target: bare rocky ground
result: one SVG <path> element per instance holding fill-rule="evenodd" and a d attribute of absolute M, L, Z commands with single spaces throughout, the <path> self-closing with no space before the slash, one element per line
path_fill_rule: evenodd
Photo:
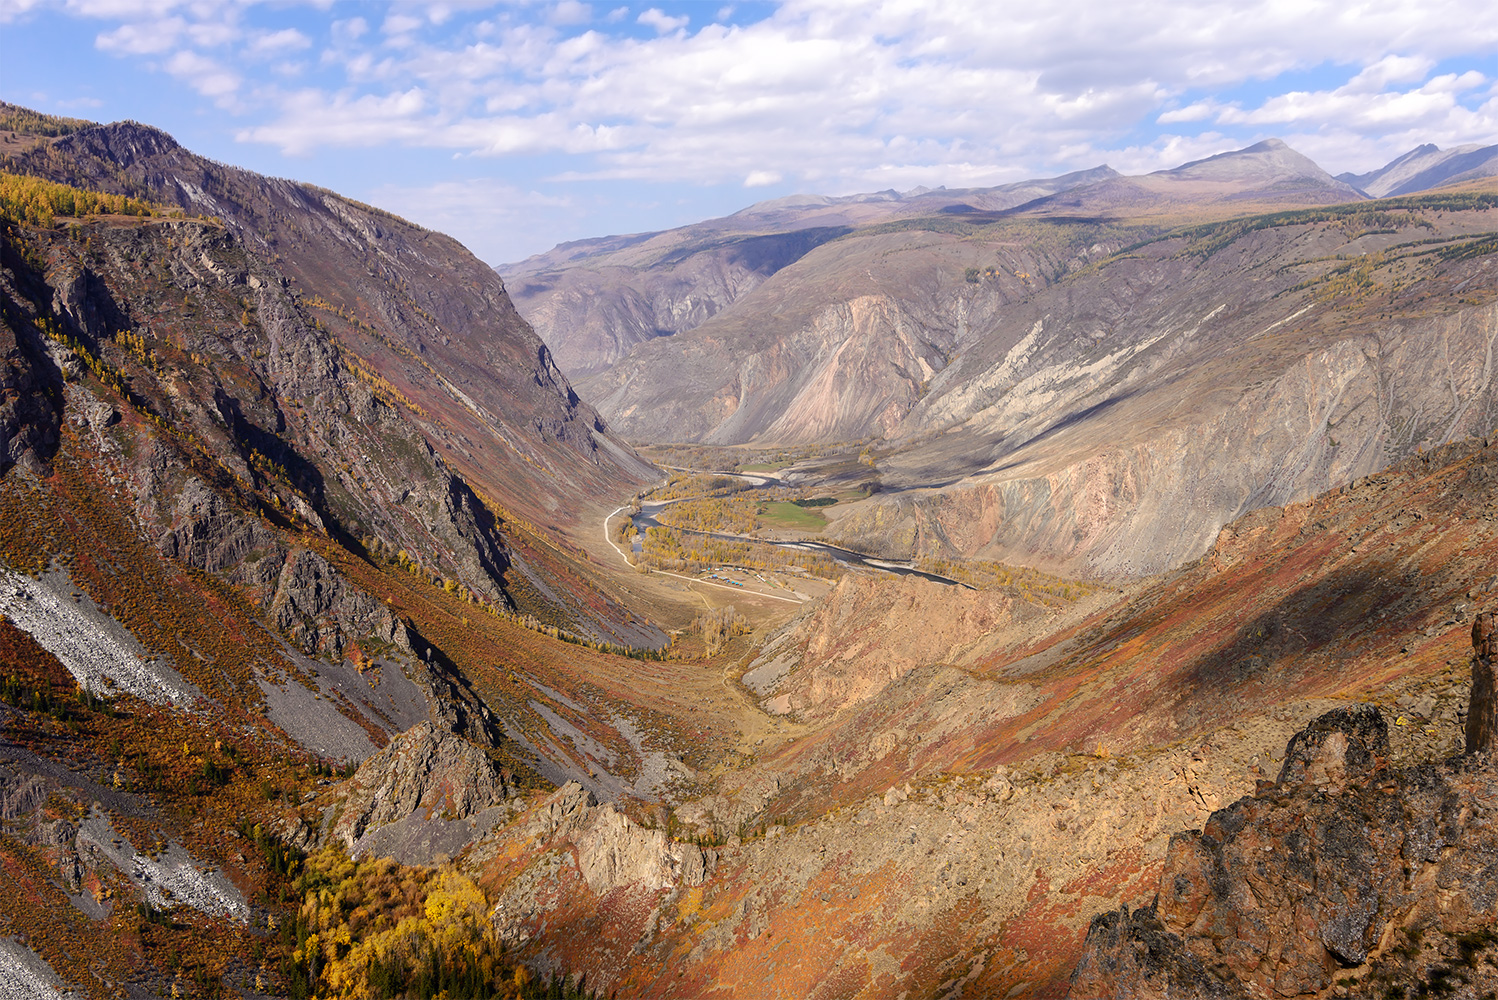
<path fill-rule="evenodd" d="M 1071 988 L 1072 997 L 1184 997 L 1317 996 L 1491 996 L 1498 983 L 1498 833 L 1488 814 L 1498 790 L 1488 746 L 1484 743 L 1462 756 L 1400 768 L 1387 766 L 1387 726 L 1377 708 L 1361 706 L 1327 713 L 1294 737 L 1278 780 L 1210 816 L 1203 827 L 1173 836 L 1153 901 L 1131 913 L 1127 905 L 1094 918 Z"/>
<path fill-rule="evenodd" d="M 0 938 L 0 998 L 6 1000 L 79 1000 L 81 994 L 68 990 L 45 961 L 24 945 L 12 939 Z"/>
<path fill-rule="evenodd" d="M 150 655 L 118 621 L 102 611 L 88 596 L 74 588 L 66 570 L 55 566 L 37 578 L 0 569 L 0 613 L 37 639 L 41 645 L 58 658 L 83 687 L 104 698 L 123 691 L 152 703 L 172 704 L 189 710 L 202 701 L 202 693 L 156 657 Z"/>

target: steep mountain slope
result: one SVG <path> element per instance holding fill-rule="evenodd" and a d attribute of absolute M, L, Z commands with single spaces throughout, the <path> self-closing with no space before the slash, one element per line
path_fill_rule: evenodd
<path fill-rule="evenodd" d="M 133 194 L 222 220 L 252 252 L 274 259 L 305 303 L 320 313 L 318 320 L 373 371 L 434 414 L 429 430 L 464 475 L 511 508 L 538 522 L 567 522 L 576 512 L 544 505 L 552 492 L 614 490 L 618 483 L 648 476 L 650 470 L 607 435 L 593 410 L 577 400 L 545 348 L 515 312 L 498 278 L 454 241 L 380 211 L 303 184 L 265 177 L 196 157 L 159 130 L 130 122 L 89 128 L 8 156 L 9 169 L 96 190 Z"/>
<path fill-rule="evenodd" d="M 377 825 L 431 808 L 462 813 L 451 851 L 509 814 L 509 799 L 578 777 L 602 796 L 658 796 L 668 777 L 684 785 L 734 733 L 732 721 L 661 698 L 639 678 L 639 661 L 599 647 L 598 636 L 649 647 L 664 636 L 598 591 L 567 544 L 521 522 L 442 456 L 467 425 L 448 421 L 443 395 L 403 390 L 349 344 L 355 334 L 393 345 L 380 327 L 329 308 L 328 291 L 299 287 L 322 258 L 307 237 L 298 279 L 283 270 L 286 260 L 220 220 L 188 218 L 171 206 L 126 204 L 137 215 L 82 214 L 98 197 L 30 177 L 5 176 L 0 213 L 0 814 L 0 982 L 29 996 L 56 977 L 84 995 L 309 995 L 321 959 L 307 957 L 299 896 L 319 868 L 295 846 L 313 816 L 297 808 L 333 777 L 415 727 L 375 768 L 426 747 L 429 765 L 369 813 Z M 558 432 L 535 440 L 536 505 L 578 503 L 593 489 L 630 489 L 619 470 L 642 465 L 598 428 L 576 425 L 589 412 L 539 367 L 505 405 L 522 416 L 527 391 L 540 394 L 535 421 Z M 503 359 L 546 356 L 523 326 L 489 325 L 473 335 L 498 368 L 492 385 L 470 387 L 472 401 L 523 377 Z M 65 174 L 67 150 L 26 141 L 31 163 Z M 513 320 L 495 280 L 478 271 L 492 311 Z M 551 584 L 549 624 L 534 616 L 534 581 Z M 410 293 L 433 303 L 476 293 L 440 285 Z M 426 875 L 403 873 L 405 899 L 419 910 Z M 89 141 L 139 135 L 130 127 L 75 132 Z M 412 824 L 416 855 L 432 839 L 423 815 Z M 412 381 L 438 378 L 437 364 L 412 362 Z M 279 225 L 304 232 L 317 222 L 288 212 Z M 488 423 L 495 455 L 505 427 Z M 490 963 L 487 982 L 513 969 Z M 104 169 L 91 153 L 79 173 Z M 556 562 L 537 569 L 534 550 Z"/>
<path fill-rule="evenodd" d="M 1498 145 L 1483 146 L 1472 144 L 1442 150 L 1432 144 L 1424 144 L 1413 149 L 1380 168 L 1364 174 L 1341 174 L 1337 179 L 1355 187 L 1372 197 L 1378 198 L 1415 193 L 1444 185 L 1498 175 Z"/>
<path fill-rule="evenodd" d="M 1498 424 L 1492 363 L 1498 278 L 1492 233 L 1498 226 L 1498 196 L 1467 195 L 1261 217 L 1185 230 L 1136 246 L 1006 309 L 985 335 L 971 338 L 886 442 L 889 452 L 879 463 L 885 494 L 843 511 L 830 536 L 890 556 L 950 554 L 1111 576 L 1155 573 L 1202 552 L 1223 523 L 1256 507 L 1305 498 L 1414 452 Z"/>
<path fill-rule="evenodd" d="M 512 281 L 515 303 L 551 345 L 563 370 L 576 381 L 604 371 L 625 356 L 637 343 L 690 330 L 717 315 L 777 272 L 818 246 L 858 227 L 937 213 L 952 215 L 999 211 L 1078 185 L 1115 175 L 1107 166 L 1050 179 L 1028 181 L 992 188 L 878 193 L 838 197 L 800 196 L 759 203 L 727 217 L 668 231 L 569 243 L 516 264 L 500 265 L 498 270 Z"/>
<path fill-rule="evenodd" d="M 1210 816 L 1203 828 L 1175 836 L 1153 902 L 1130 913 L 1128 905 L 1093 919 L 1071 996 L 1189 997 L 1317 996 L 1336 985 L 1339 996 L 1490 995 L 1498 984 L 1498 836 L 1485 814 L 1498 792 L 1498 780 L 1488 748 L 1416 768 L 1388 768 L 1388 726 L 1377 709 L 1365 705 L 1326 713 L 1290 741 L 1279 779 Z M 1471 712 L 1485 708 L 1474 695 Z"/>
<path fill-rule="evenodd" d="M 909 214 L 847 233 L 829 229 L 826 242 L 734 297 L 716 296 L 714 308 L 660 329 L 675 335 L 648 341 L 613 321 L 623 301 L 633 317 L 646 313 L 639 290 L 678 277 L 672 265 L 657 269 L 655 257 L 641 256 L 628 293 L 605 290 L 591 265 L 570 263 L 521 299 L 546 335 L 568 340 L 585 392 L 623 433 L 637 440 L 686 440 L 720 444 L 849 441 L 885 436 L 919 398 L 925 384 L 973 334 L 982 334 L 1009 303 L 1109 253 L 1189 219 L 1220 218 L 1250 210 L 1362 200 L 1362 195 L 1275 139 L 1141 178 L 1101 170 L 1057 179 L 1059 192 L 1005 207 L 1002 201 L 969 196 L 921 217 Z M 672 300 L 684 304 L 703 285 L 699 276 Z M 646 243 L 616 250 L 615 255 L 640 254 Z"/>
<path fill-rule="evenodd" d="M 475 516 L 500 519 L 493 536 L 506 535 L 507 594 L 560 627 L 635 644 L 659 643 L 660 637 L 632 631 L 621 606 L 571 548 L 565 533 L 592 528 L 576 521 L 582 507 L 629 493 L 654 472 L 608 433 L 598 415 L 577 397 L 538 339 L 514 311 L 497 276 L 449 238 L 316 188 L 216 164 L 189 153 L 160 131 L 132 123 L 84 128 L 56 140 L 11 144 L 7 168 L 92 189 L 132 194 L 215 218 L 234 239 L 222 245 L 229 264 L 185 263 L 190 280 L 218 283 L 228 304 L 220 312 L 242 308 L 247 327 L 268 295 L 319 334 L 320 353 L 338 358 L 366 392 L 398 410 L 415 435 L 409 446 L 441 455 L 440 461 L 485 499 Z M 357 500 L 353 508 L 382 508 L 403 485 L 393 476 L 377 491 L 367 449 L 352 463 L 345 449 L 354 441 L 332 425 L 361 420 L 358 413 L 327 414 L 318 389 L 326 364 L 301 360 L 296 391 L 309 400 L 324 431 L 318 483 L 305 498 L 312 508 L 355 536 L 368 534 L 393 551 L 408 547 L 401 536 L 367 512 L 325 510 L 321 490 Z M 128 311 L 104 301 L 90 304 L 88 338 L 111 337 L 135 323 Z M 78 294 L 113 296 L 85 264 L 79 267 Z M 115 249 L 112 263 L 123 276 L 134 251 Z M 480 586 L 473 571 L 459 578 L 472 589 Z M 261 421 L 224 412 L 219 419 Z M 490 577 L 503 568 L 491 558 Z"/>
<path fill-rule="evenodd" d="M 1492 372 L 1495 197 L 1465 193 L 1256 216 L 1174 230 L 1061 220 L 918 220 L 848 234 L 805 255 L 727 311 L 692 331 L 646 344 L 583 387 L 615 424 L 639 438 L 770 445 L 875 440 L 882 492 L 865 503 L 838 505 L 826 537 L 848 547 L 891 558 L 981 558 L 1112 578 L 1157 572 L 1201 553 L 1223 523 L 1261 505 L 1304 498 L 1411 453 L 1498 423 Z M 1228 170 L 1221 160 L 1188 170 Z"/>
<path fill-rule="evenodd" d="M 673 441 L 799 443 L 860 440 L 892 431 L 921 397 L 926 384 L 973 333 L 991 326 L 1005 307 L 1026 297 L 1040 280 L 1084 261 L 1133 240 L 1107 227 L 976 227 L 970 222 L 941 222 L 937 227 L 917 222 L 856 233 L 820 247 L 773 276 L 729 311 L 688 332 L 642 344 L 608 372 L 580 382 L 584 392 L 628 434 L 640 440 Z"/>

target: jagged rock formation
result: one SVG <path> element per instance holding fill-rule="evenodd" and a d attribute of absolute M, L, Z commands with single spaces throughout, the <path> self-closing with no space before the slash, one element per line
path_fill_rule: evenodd
<path fill-rule="evenodd" d="M 1498 937 L 1490 929 L 1498 908 L 1498 831 L 1487 817 L 1498 790 L 1498 775 L 1483 756 L 1400 770 L 1387 768 L 1388 729 L 1376 707 L 1360 706 L 1326 713 L 1290 741 L 1279 782 L 1214 813 L 1202 829 L 1173 837 L 1154 903 L 1132 912 L 1126 907 L 1094 918 L 1071 988 L 1072 997 L 1186 998 L 1190 997 L 1317 996 L 1338 984 L 1360 996 L 1402 995 L 1405 985 L 1441 981 L 1474 997 L 1498 985 Z"/>
<path fill-rule="evenodd" d="M 424 722 L 397 736 L 386 748 L 366 759 L 341 791 L 338 816 L 324 836 L 344 846 L 353 855 L 392 856 L 405 863 L 432 863 L 438 854 L 456 854 L 461 847 L 510 814 L 506 804 L 514 794 L 497 765 L 473 742 Z"/>
<path fill-rule="evenodd" d="M 1498 684 L 1495 680 L 1495 660 L 1498 656 L 1498 616 L 1490 610 L 1477 616 L 1474 620 L 1472 631 L 1473 655 L 1471 699 L 1466 722 L 1466 750 L 1468 754 L 1489 753 L 1498 748 Z"/>
<path fill-rule="evenodd" d="M 1498 423 L 1498 389 L 1488 357 L 1498 331 L 1498 273 L 1477 233 L 1491 224 L 1491 208 L 1443 216 L 1453 224 L 1451 250 L 1392 249 L 1431 232 L 1415 221 L 1398 233 L 1374 236 L 1308 218 L 1219 227 L 1203 238 L 1177 235 L 1141 246 L 1006 310 L 987 334 L 969 339 L 894 433 L 878 465 L 883 494 L 833 511 L 829 539 L 892 558 L 957 555 L 1032 565 L 1066 573 L 1122 578 L 1160 571 L 1204 552 L 1222 525 L 1262 505 L 1294 502 L 1384 467 L 1399 458 Z M 1355 296 L 1336 292 L 1324 254 L 1367 253 L 1371 284 Z M 1474 300 L 1450 301 L 1458 287 L 1486 289 Z"/>
<path fill-rule="evenodd" d="M 502 940 L 517 946 L 533 940 L 535 919 L 548 915 L 544 897 L 553 893 L 556 879 L 587 894 L 595 911 L 601 904 L 633 910 L 642 901 L 654 902 L 650 923 L 667 909 L 658 900 L 664 891 L 668 900 L 704 883 L 716 866 L 719 852 L 669 838 L 663 830 L 643 827 L 609 803 L 597 805 L 578 782 L 569 782 L 532 808 L 526 822 L 482 842 L 472 853 L 468 863 L 479 867 L 497 862 L 506 869 L 505 859 L 521 853 L 547 859 L 540 872 L 517 866 L 503 874 L 504 886 L 493 909 Z M 613 937 L 619 930 L 612 927 L 607 933 Z"/>
<path fill-rule="evenodd" d="M 664 232 L 607 237 L 568 243 L 518 263 L 501 265 L 496 269 L 510 280 L 516 305 L 554 350 L 560 367 L 575 381 L 605 372 L 641 342 L 690 331 L 717 316 L 812 250 L 859 227 L 903 218 L 937 214 L 954 216 L 1001 211 L 1068 188 L 1116 176 L 1110 168 L 1100 167 L 1055 178 L 1027 181 L 985 189 L 920 189 L 904 193 L 888 191 L 839 197 L 795 196 L 756 204 L 733 215 Z"/>
<path fill-rule="evenodd" d="M 2 286 L 9 283 L 10 275 L 0 270 L 0 315 L 5 319 L 0 328 L 0 475 L 17 462 L 39 471 L 57 448 L 60 421 L 59 386 L 46 376 L 46 369 L 36 359 L 37 345 L 23 334 L 18 334 L 15 321 L 7 314 L 14 297 Z"/>
<path fill-rule="evenodd" d="M 579 872 L 595 895 L 602 896 L 619 887 L 628 887 L 649 892 L 677 886 L 693 887 L 703 883 L 709 861 L 698 846 L 669 840 L 663 830 L 644 829 L 624 815 L 611 803 L 598 808 L 576 840 Z"/>

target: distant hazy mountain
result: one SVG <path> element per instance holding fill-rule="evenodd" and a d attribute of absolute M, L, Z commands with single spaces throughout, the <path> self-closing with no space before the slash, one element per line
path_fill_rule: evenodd
<path fill-rule="evenodd" d="M 1066 191 L 1024 206 L 1025 210 L 1038 214 L 1078 214 L 1138 217 L 1142 215 L 1162 216 L 1217 205 L 1277 207 L 1307 206 L 1360 200 L 1365 196 L 1349 184 L 1335 178 L 1278 139 L 1269 139 L 1244 149 L 1226 152 L 1147 175 L 1127 177 L 1118 175 L 1090 184 L 1077 185 Z"/>
<path fill-rule="evenodd" d="M 991 188 L 890 191 L 844 196 L 797 195 L 761 202 L 728 216 L 662 232 L 607 237 L 568 243 L 519 263 L 500 266 L 514 301 L 551 347 L 561 368 L 575 379 L 603 373 L 642 342 L 692 329 L 711 319 L 786 266 L 822 244 L 867 226 L 926 216 L 968 217 L 1009 209 L 1081 184 L 1098 184 L 1120 175 L 1104 166 L 1047 179 L 1034 179 Z"/>
<path fill-rule="evenodd" d="M 1483 146 L 1472 144 L 1442 150 L 1432 144 L 1424 144 L 1409 151 L 1379 169 L 1363 174 L 1343 173 L 1337 178 L 1376 198 L 1415 193 L 1451 183 L 1498 175 L 1498 145 Z"/>
<path fill-rule="evenodd" d="M 753 273 L 749 252 L 796 234 L 696 236 L 677 230 L 613 252 L 630 267 L 587 264 L 516 280 L 549 284 L 515 292 L 544 336 L 558 336 L 557 313 L 595 318 L 671 287 L 675 302 L 694 305 L 610 364 L 599 348 L 578 389 L 630 440 L 795 446 L 876 440 L 884 492 L 861 516 L 843 515 L 828 533 L 842 542 L 889 556 L 973 555 L 1103 575 L 1151 573 L 1200 553 L 1225 521 L 1264 504 L 1298 500 L 1498 418 L 1498 404 L 1482 363 L 1492 322 L 1477 319 L 1494 282 L 1482 268 L 1486 244 L 1461 245 L 1491 230 L 1489 194 L 1436 202 L 1393 234 L 1365 219 L 1366 196 L 1276 139 L 1148 175 L 1125 178 L 1111 171 L 1006 210 L 983 210 L 972 192 L 936 194 L 950 210 L 800 231 L 803 244 Z M 799 201 L 762 207 L 765 214 L 886 210 L 903 202 Z M 1364 274 L 1336 262 L 1378 250 L 1393 255 Z M 1458 392 L 1440 395 L 1448 349 Z M 703 301 L 749 272 L 754 276 L 707 308 Z M 1425 243 L 1434 235 L 1454 241 L 1449 256 Z M 1471 329 L 1439 319 L 1454 307 Z"/>
<path fill-rule="evenodd" d="M 609 236 L 570 242 L 517 263 L 499 265 L 517 307 L 542 336 L 569 377 L 582 380 L 603 373 L 643 342 L 684 332 L 706 323 L 778 272 L 821 245 L 867 227 L 921 218 L 975 219 L 995 213 L 1111 218 L 1156 216 L 1176 221 L 1207 209 L 1218 213 L 1360 201 L 1365 195 L 1275 138 L 1251 146 L 1142 176 L 1125 177 L 1106 165 L 1053 178 L 1028 180 L 989 188 L 891 190 L 842 196 L 800 194 L 757 203 L 731 215 L 663 232 Z"/>

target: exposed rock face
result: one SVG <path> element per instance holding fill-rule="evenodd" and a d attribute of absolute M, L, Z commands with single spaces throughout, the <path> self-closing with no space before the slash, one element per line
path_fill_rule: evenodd
<path fill-rule="evenodd" d="M 963 280 L 966 268 L 993 263 L 993 248 L 950 237 L 902 232 L 824 244 L 764 281 L 753 293 L 689 332 L 640 344 L 612 368 L 579 383 L 611 423 L 635 439 L 704 441 L 712 443 L 849 441 L 892 433 L 965 337 L 992 324 L 998 309 L 1032 291 L 1016 274 L 1055 270 L 1061 263 L 1048 257 L 1042 264 L 1028 247 L 1006 251 L 1004 275 L 979 285 Z"/>
<path fill-rule="evenodd" d="M 1474 621 L 1472 635 L 1474 651 L 1472 673 L 1472 692 L 1466 726 L 1466 749 L 1468 753 L 1486 753 L 1498 748 L 1498 689 L 1498 681 L 1495 677 L 1495 659 L 1498 655 L 1498 616 L 1490 611 L 1478 615 Z"/>
<path fill-rule="evenodd" d="M 130 121 L 82 129 L 53 143 L 46 152 L 18 156 L 16 168 L 94 190 L 130 190 L 197 214 L 217 216 L 256 254 L 280 259 L 289 287 L 332 304 L 327 323 L 358 313 L 359 321 L 340 331 L 344 344 L 409 396 L 440 399 L 448 427 L 460 429 L 466 454 L 455 448 L 452 455 L 461 472 L 528 509 L 538 498 L 526 494 L 555 475 L 586 491 L 649 474 L 649 468 L 607 435 L 593 410 L 578 400 L 545 347 L 514 310 L 498 276 L 450 238 L 312 186 L 259 175 L 199 158 L 159 130 Z M 492 463 L 490 476 L 478 469 Z"/>
<path fill-rule="evenodd" d="M 1462 435 L 1486 433 L 1498 412 L 1498 389 L 1484 360 L 1498 328 L 1490 303 L 1443 315 L 1393 301 L 1394 317 L 1367 321 L 1338 300 L 1324 302 L 1308 291 L 1279 294 L 1244 277 L 1280 263 L 1299 274 L 1291 260 L 1311 245 L 1344 246 L 1343 233 L 1298 227 L 1245 239 L 1200 261 L 1129 259 L 1039 293 L 961 349 L 894 435 L 911 443 L 878 463 L 886 492 L 834 522 L 828 536 L 892 558 L 950 553 L 1111 577 L 1131 577 L 1164 570 L 1203 552 L 1223 525 L 1259 507 L 1294 502 L 1385 467 L 1390 462 Z M 1440 263 L 1429 274 L 1432 292 L 1468 279 L 1494 288 L 1492 267 Z"/>
<path fill-rule="evenodd" d="M 619 887 L 633 887 L 649 892 L 678 885 L 693 886 L 702 884 L 706 871 L 703 851 L 695 845 L 668 841 L 664 831 L 645 829 L 632 822 L 610 803 L 595 809 L 589 825 L 577 840 L 579 870 L 590 889 L 599 897 Z"/>
<path fill-rule="evenodd" d="M 61 406 L 55 367 L 42 361 L 37 347 L 25 333 L 25 324 L 35 317 L 35 306 L 14 287 L 15 273 L 7 267 L 0 269 L 0 379 L 0 474 L 18 462 L 37 470 L 57 448 Z M 8 257 L 12 250 L 8 241 L 3 253 Z"/>
<path fill-rule="evenodd" d="M 383 827 L 413 818 L 427 822 L 447 823 L 463 820 L 508 801 L 511 792 L 496 766 L 480 748 L 464 738 L 442 731 L 430 723 L 421 723 L 396 738 L 385 748 L 365 761 L 350 780 L 342 813 L 328 834 L 352 852 L 359 851 L 366 836 Z"/>
<path fill-rule="evenodd" d="M 1105 166 L 1052 178 L 1035 179 L 993 188 L 918 190 L 903 194 L 891 190 L 839 197 L 799 196 L 760 203 L 729 216 L 668 231 L 570 242 L 519 263 L 498 266 L 509 281 L 516 305 L 556 353 L 559 365 L 574 381 L 599 374 L 623 359 L 639 343 L 692 330 L 734 306 L 774 275 L 822 244 L 851 232 L 855 226 L 879 223 L 892 218 L 1004 210 L 1076 186 L 1118 176 Z"/>
<path fill-rule="evenodd" d="M 44 276 L 7 255 L 18 289 L 85 349 L 72 363 L 101 361 L 130 380 L 138 400 L 167 426 L 181 428 L 221 470 L 193 470 L 221 494 L 239 485 L 276 493 L 274 507 L 316 528 L 421 557 L 421 571 L 457 580 L 472 592 L 501 603 L 510 552 L 500 533 L 566 532 L 586 506 L 653 477 L 654 471 L 607 431 L 597 413 L 578 399 L 546 348 L 513 309 L 500 278 L 453 240 L 323 190 L 202 160 L 159 131 L 133 122 L 94 127 L 18 153 L 12 169 L 87 188 L 143 195 L 217 220 L 151 220 L 143 225 L 85 221 L 75 242 L 60 232 L 35 234 L 34 258 L 47 258 Z M 520 587 L 574 631 L 609 639 L 627 614 L 536 543 Z M 185 559 L 220 563 L 253 540 L 211 508 L 200 531 L 176 499 L 181 477 L 160 467 L 138 481 L 148 519 L 170 528 Z M 218 542 L 220 528 L 239 536 Z"/>
<path fill-rule="evenodd" d="M 1280 784 L 1212 814 L 1204 828 L 1173 837 L 1154 904 L 1132 912 L 1126 907 L 1094 918 L 1072 985 L 1073 997 L 1183 997 L 1313 996 L 1341 981 L 1381 996 L 1388 985 L 1455 978 L 1479 992 L 1498 983 L 1498 967 L 1479 960 L 1493 938 L 1470 935 L 1498 916 L 1498 829 L 1488 815 L 1498 793 L 1498 774 L 1480 757 L 1395 771 L 1382 767 L 1387 732 L 1375 708 L 1329 712 L 1290 740 Z M 1465 968 L 1452 968 L 1458 940 L 1462 942 Z"/>

